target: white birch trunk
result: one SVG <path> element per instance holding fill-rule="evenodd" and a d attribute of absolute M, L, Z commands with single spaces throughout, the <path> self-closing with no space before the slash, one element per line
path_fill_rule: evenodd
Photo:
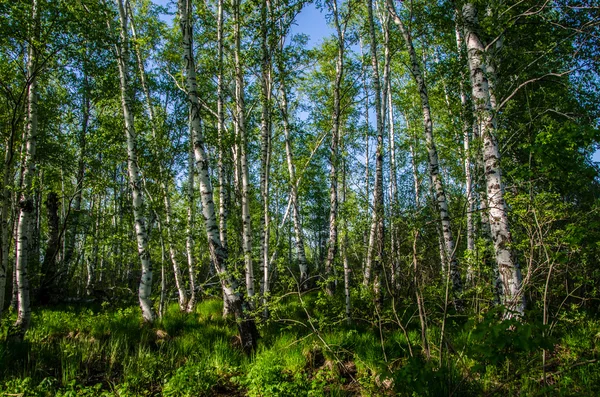
<path fill-rule="evenodd" d="M 467 212 L 466 216 L 467 228 L 466 234 L 467 238 L 467 253 L 468 257 L 466 279 L 469 284 L 473 282 L 473 260 L 472 256 L 475 250 L 474 222 L 473 218 L 474 204 L 473 186 L 471 171 L 470 135 L 472 130 L 472 126 L 467 116 L 469 103 L 467 97 L 464 86 L 465 77 L 461 68 L 460 80 L 459 85 L 461 105 L 461 113 L 463 144 L 463 157 L 465 176 L 465 190 L 467 205 Z M 464 62 L 463 50 L 464 42 L 459 24 L 457 19 L 455 27 L 455 32 L 457 49 L 459 56 L 459 62 L 462 66 Z"/>
<path fill-rule="evenodd" d="M 194 165 L 194 160 L 193 139 L 191 125 L 189 125 L 189 139 L 188 162 L 188 185 L 187 194 L 188 206 L 187 217 L 186 240 L 186 250 L 188 265 L 190 295 L 186 309 L 188 313 L 193 312 L 196 302 L 195 269 L 194 246 L 194 240 L 193 233 L 195 225 L 195 211 L 194 188 L 194 178 L 195 174 Z"/>
<path fill-rule="evenodd" d="M 448 205 L 441 175 L 440 174 L 438 155 L 434 141 L 433 130 L 433 125 L 427 88 L 425 80 L 418 57 L 414 48 L 411 35 L 397 14 L 392 0 L 386 0 L 388 11 L 401 32 L 408 50 L 410 59 L 410 69 L 418 88 L 421 101 L 425 136 L 428 153 L 429 163 L 429 171 L 435 191 L 437 205 L 440 215 L 440 219 L 444 243 L 445 261 L 446 267 L 450 272 L 455 300 L 456 307 L 461 308 L 461 302 L 457 298 L 462 292 L 462 283 L 455 252 L 455 243 L 451 227 Z"/>
<path fill-rule="evenodd" d="M 223 79 L 224 69 L 223 50 L 224 45 L 223 40 L 223 19 L 224 15 L 223 6 L 223 1 L 219 0 L 217 4 L 217 40 L 218 62 L 217 85 L 217 128 L 218 150 L 218 160 L 219 198 L 219 231 L 222 244 L 225 249 L 227 249 L 227 212 L 225 184 L 226 174 L 224 160 L 225 147 L 224 138 L 225 133 L 224 114 Z"/>
<path fill-rule="evenodd" d="M 344 224 L 343 233 L 341 241 L 341 252 L 343 267 L 344 281 L 345 311 L 346 321 L 349 325 L 352 321 L 351 316 L 351 296 L 350 287 L 351 271 L 347 255 L 348 235 L 348 226 L 347 217 L 344 217 Z M 343 185 L 342 190 L 342 201 L 345 205 L 347 192 L 346 169 L 346 165 L 344 160 L 342 181 Z"/>
<path fill-rule="evenodd" d="M 338 243 L 338 174 L 337 169 L 339 153 L 338 147 L 340 138 L 340 132 L 342 119 L 341 110 L 341 88 L 344 72 L 345 40 L 345 27 L 343 30 L 340 23 L 340 17 L 337 4 L 337 0 L 331 0 L 329 6 L 333 13 L 333 18 L 337 35 L 338 47 L 336 62 L 336 70 L 335 81 L 333 89 L 333 104 L 332 127 L 329 161 L 330 163 L 330 194 L 329 233 L 326 262 L 325 263 L 326 293 L 333 296 L 334 288 L 334 283 L 329 280 L 334 275 L 334 262 L 337 255 Z"/>
<path fill-rule="evenodd" d="M 384 208 L 383 185 L 383 166 L 384 116 L 382 102 L 382 94 L 377 53 L 377 44 L 375 32 L 373 12 L 373 0 L 368 0 L 367 8 L 368 10 L 368 20 L 369 28 L 371 60 L 375 95 L 375 109 L 377 133 L 376 163 L 373 206 L 374 208 L 371 230 L 371 237 L 369 243 L 367 259 L 364 276 L 364 285 L 369 286 L 373 272 L 375 276 L 374 280 L 376 293 L 380 288 L 381 278 L 379 275 L 384 258 Z"/>
<path fill-rule="evenodd" d="M 270 0 L 261 0 L 261 7 L 261 95 L 261 160 L 260 185 L 262 208 L 261 228 L 260 232 L 261 246 L 260 252 L 261 256 L 262 282 L 263 303 L 265 306 L 265 318 L 268 314 L 266 306 L 267 297 L 270 291 L 270 284 L 269 275 L 270 271 L 269 262 L 270 222 L 269 200 L 270 180 L 271 142 L 272 129 L 271 122 L 271 97 L 272 93 L 271 82 L 271 72 L 270 49 L 268 44 L 268 40 L 270 17 Z"/>
<path fill-rule="evenodd" d="M 27 271 L 29 246 L 32 238 L 30 226 L 34 209 L 33 180 L 36 170 L 35 158 L 38 129 L 37 67 L 38 67 L 37 51 L 35 47 L 39 34 L 40 17 L 38 0 L 32 0 L 32 22 L 31 41 L 28 47 L 28 54 L 27 71 L 29 83 L 27 90 L 27 97 L 28 103 L 26 120 L 25 141 L 25 156 L 22 175 L 23 181 L 21 193 L 18 205 L 18 212 L 19 222 L 16 235 L 16 264 L 15 268 L 17 292 L 17 305 L 18 313 L 15 325 L 21 337 L 29 327 L 31 316 L 29 283 Z"/>
<path fill-rule="evenodd" d="M 477 33 L 478 26 L 477 11 L 473 4 L 467 3 L 462 8 L 465 31 L 465 38 L 468 54 L 468 61 L 471 78 L 472 95 L 475 106 L 475 114 L 483 141 L 483 157 L 484 161 L 490 228 L 495 251 L 496 261 L 502 282 L 503 290 L 502 302 L 506 308 L 505 316 L 509 318 L 514 315 L 522 316 L 524 312 L 525 301 L 522 291 L 522 278 L 519 266 L 510 250 L 511 238 L 504 196 L 500 163 L 500 154 L 498 142 L 495 136 L 496 122 L 490 98 L 489 83 L 484 71 L 485 67 L 484 59 L 485 49 L 483 44 Z"/>
<path fill-rule="evenodd" d="M 245 269 L 246 292 L 251 303 L 255 293 L 254 285 L 255 283 L 252 256 L 252 234 L 249 195 L 249 174 L 247 153 L 248 149 L 245 118 L 244 75 L 243 67 L 241 61 L 241 36 L 240 27 L 241 23 L 240 16 L 240 0 L 235 1 L 234 16 L 234 29 L 235 51 L 234 55 L 235 67 L 235 77 L 236 85 L 235 90 L 236 112 L 236 128 L 239 141 L 239 157 L 241 172 L 241 184 L 242 189 L 241 200 L 243 229 L 242 234 Z"/>
<path fill-rule="evenodd" d="M 280 107 L 285 139 L 286 157 L 290 183 L 290 196 L 295 236 L 296 251 L 300 273 L 299 285 L 302 290 L 306 288 L 305 283 L 308 277 L 308 268 L 305 251 L 304 239 L 300 217 L 297 189 L 297 183 L 294 163 L 293 162 L 293 153 L 290 132 L 287 91 L 286 82 L 286 74 L 284 62 L 282 54 L 279 58 L 278 66 L 280 77 Z M 283 39 L 281 45 L 281 52 L 283 52 Z"/>
<path fill-rule="evenodd" d="M 169 181 L 165 180 L 167 177 L 161 160 L 158 164 L 161 190 L 165 211 L 165 225 L 167 233 L 167 243 L 170 257 L 174 273 L 176 287 L 178 291 L 178 298 L 180 310 L 184 312 L 187 308 L 187 295 L 180 266 L 177 260 L 177 254 L 175 248 L 171 223 L 172 213 L 168 185 Z M 152 136 L 155 142 L 158 138 L 156 120 L 150 92 L 146 79 L 146 75 L 144 63 L 140 48 L 136 44 L 135 48 L 136 56 L 141 83 L 144 95 L 146 108 L 152 132 Z M 137 36 L 134 24 L 132 20 L 131 28 L 134 41 L 137 41 Z"/>
<path fill-rule="evenodd" d="M 186 86 L 189 105 L 191 109 L 191 122 L 194 141 L 194 151 L 199 181 L 203 215 L 208 242 L 210 257 L 219 276 L 226 301 L 236 318 L 243 348 L 245 352 L 249 353 L 255 349 L 257 333 L 254 321 L 247 315 L 243 296 L 238 292 L 235 280 L 228 274 L 226 266 L 227 258 L 227 252 L 221 243 L 214 205 L 212 184 L 210 178 L 208 157 L 206 153 L 204 139 L 200 126 L 200 105 L 198 96 L 193 46 L 192 0 L 178 0 L 178 6 L 180 26 L 183 38 L 182 43 L 186 74 Z"/>
<path fill-rule="evenodd" d="M 152 269 L 145 220 L 143 214 L 144 201 L 141 188 L 141 181 L 137 161 L 137 153 L 136 134 L 133 114 L 131 110 L 131 97 L 128 65 L 129 61 L 128 46 L 127 17 L 122 0 L 116 0 L 119 11 L 120 23 L 120 41 L 117 47 L 117 55 L 121 92 L 121 102 L 124 119 L 127 148 L 127 156 L 129 183 L 132 191 L 132 201 L 139 258 L 141 262 L 142 272 L 139 287 L 139 301 L 144 321 L 149 322 L 154 322 L 154 314 L 151 301 Z"/>

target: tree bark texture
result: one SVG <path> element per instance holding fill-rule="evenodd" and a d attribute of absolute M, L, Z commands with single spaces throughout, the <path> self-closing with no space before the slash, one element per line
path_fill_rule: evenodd
<path fill-rule="evenodd" d="M 477 32 L 478 28 L 477 10 L 473 4 L 468 3 L 463 6 L 462 12 L 465 30 L 465 39 L 468 55 L 468 61 L 471 78 L 472 96 L 475 107 L 475 115 L 483 142 L 483 156 L 485 171 L 486 187 L 490 229 L 494 246 L 496 261 L 503 287 L 502 302 L 506 308 L 505 317 L 522 316 L 524 312 L 525 300 L 521 290 L 522 284 L 522 277 L 520 268 L 511 251 L 510 245 L 512 241 L 504 197 L 499 146 L 495 135 L 496 125 L 495 116 L 490 97 L 489 83 L 484 71 L 486 66 L 484 60 L 485 48 Z"/>

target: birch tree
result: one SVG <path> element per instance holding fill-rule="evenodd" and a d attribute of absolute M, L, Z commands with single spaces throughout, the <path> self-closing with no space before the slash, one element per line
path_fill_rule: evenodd
<path fill-rule="evenodd" d="M 31 11 L 31 30 L 29 34 L 30 40 L 27 52 L 27 78 L 29 82 L 27 89 L 27 106 L 24 148 L 25 154 L 22 171 L 22 184 L 18 207 L 18 225 L 16 235 L 16 256 L 15 273 L 18 311 L 15 329 L 21 337 L 29 327 L 31 316 L 29 283 L 28 274 L 28 249 L 32 238 L 30 226 L 34 210 L 33 195 L 33 179 L 36 172 L 36 162 L 35 158 L 38 134 L 38 74 L 39 70 L 38 45 L 40 34 L 40 12 L 38 0 L 33 0 Z"/>
<path fill-rule="evenodd" d="M 252 233 L 250 209 L 248 156 L 247 155 L 248 147 L 245 114 L 246 113 L 244 91 L 244 72 L 241 57 L 241 29 L 240 0 L 235 0 L 234 5 L 234 35 L 235 47 L 234 51 L 235 73 L 235 104 L 236 102 L 235 124 L 238 140 L 238 145 L 239 161 L 241 172 L 241 200 L 243 229 L 242 231 L 245 272 L 246 289 L 248 297 L 251 302 L 255 294 L 254 285 L 254 273 L 252 257 Z M 263 288 L 269 288 L 264 284 L 265 279 L 261 277 Z"/>
<path fill-rule="evenodd" d="M 137 139 L 132 108 L 132 88 L 130 82 L 128 24 L 128 15 L 123 0 L 116 0 L 119 14 L 120 26 L 120 38 L 116 47 L 117 59 L 120 81 L 121 104 L 124 120 L 124 125 L 127 147 L 127 161 L 129 182 L 132 193 L 132 202 L 138 253 L 140 259 L 142 270 L 138 293 L 143 320 L 152 323 L 155 316 L 150 298 L 152 281 L 152 267 L 149 248 L 148 237 L 144 215 L 144 200 L 142 192 L 142 183 L 138 166 Z"/>
<path fill-rule="evenodd" d="M 263 0 L 261 3 L 261 25 L 260 29 L 261 37 L 261 74 L 260 78 L 261 84 L 260 98 L 261 104 L 261 121 L 260 125 L 261 135 L 261 153 L 260 186 L 262 208 L 261 229 L 261 243 L 260 252 L 261 252 L 263 295 L 268 296 L 270 288 L 269 275 L 270 270 L 269 261 L 270 225 L 270 181 L 272 126 L 271 118 L 272 88 L 272 74 L 270 36 L 270 31 L 269 27 L 272 18 L 271 13 L 271 4 L 270 0 Z"/>
<path fill-rule="evenodd" d="M 385 100 L 382 95 L 377 46 L 377 41 L 375 31 L 375 24 L 373 12 L 373 0 L 368 0 L 367 5 L 367 19 L 370 44 L 372 75 L 372 82 L 374 89 L 374 98 L 376 120 L 377 136 L 375 180 L 373 191 L 373 206 L 374 208 L 365 269 L 364 278 L 364 285 L 368 286 L 371 281 L 372 273 L 375 273 L 374 282 L 376 290 L 376 294 L 379 295 L 381 279 L 381 273 L 384 256 L 384 212 L 383 179 L 384 121 L 384 116 L 382 100 Z"/>
<path fill-rule="evenodd" d="M 176 288 L 177 288 L 179 305 L 181 311 L 186 311 L 188 306 L 188 299 L 184 284 L 182 272 L 177 257 L 173 234 L 171 201 L 169 189 L 170 175 L 167 169 L 165 170 L 161 159 L 159 157 L 158 164 L 158 171 L 161 191 L 165 212 L 165 227 L 167 235 L 167 244 L 174 275 Z M 158 141 L 158 120 L 157 120 L 150 90 L 148 85 L 145 67 L 145 61 L 139 44 L 134 21 L 132 18 L 131 28 L 139 74 L 145 101 L 146 110 L 150 124 L 153 141 Z M 131 14 L 133 19 L 133 10 L 130 6 L 128 10 Z"/>
<path fill-rule="evenodd" d="M 338 243 L 338 174 L 339 152 L 338 148 L 339 144 L 342 119 L 341 98 L 342 83 L 344 76 L 344 66 L 346 22 L 342 21 L 342 17 L 338 9 L 337 0 L 332 0 L 327 4 L 333 15 L 333 19 L 337 36 L 337 52 L 335 74 L 335 80 L 333 90 L 333 108 L 331 137 L 329 161 L 330 165 L 330 171 L 329 175 L 330 189 L 329 193 L 330 199 L 329 228 L 329 235 L 326 262 L 325 263 L 326 290 L 327 294 L 332 295 L 334 285 L 329 279 L 333 274 L 334 262 L 337 255 Z"/>
<path fill-rule="evenodd" d="M 248 353 L 255 349 L 257 332 L 254 320 L 248 316 L 246 304 L 243 296 L 237 290 L 237 283 L 227 271 L 226 265 L 227 261 L 227 252 L 220 239 L 213 199 L 213 190 L 209 170 L 209 163 L 200 121 L 200 104 L 196 78 L 196 73 L 193 46 L 192 0 L 178 0 L 178 8 L 180 28 L 183 36 L 182 48 L 185 64 L 186 87 L 188 102 L 191 113 L 191 123 L 194 140 L 194 153 L 198 175 L 203 214 L 208 243 L 210 257 L 218 274 L 227 304 L 235 316 L 240 334 L 243 349 Z"/>
<path fill-rule="evenodd" d="M 508 220 L 503 188 L 499 146 L 496 136 L 496 123 L 494 111 L 492 107 L 488 80 L 484 71 L 485 67 L 485 47 L 478 34 L 478 20 L 476 7 L 472 3 L 468 3 L 463 6 L 462 13 L 464 24 L 464 33 L 468 56 L 468 64 L 470 72 L 473 99 L 475 108 L 475 117 L 477 121 L 483 142 L 483 157 L 485 169 L 486 190 L 490 229 L 495 251 L 496 261 L 502 283 L 502 302 L 506 309 L 505 316 L 509 318 L 514 315 L 523 316 L 525 300 L 521 290 L 522 286 L 522 278 L 520 268 L 511 251 L 510 245 L 512 240 Z"/>
<path fill-rule="evenodd" d="M 432 182 L 440 218 L 444 247 L 445 268 L 450 272 L 455 299 L 455 303 L 460 307 L 460 302 L 457 298 L 462 293 L 462 283 L 455 251 L 455 243 L 451 227 L 449 210 L 444 186 L 440 172 L 440 168 L 438 154 L 434 139 L 433 130 L 433 124 L 430 104 L 428 90 L 419 59 L 414 47 L 411 32 L 407 29 L 402 20 L 398 15 L 392 0 L 387 0 L 387 8 L 394 22 L 398 27 L 401 33 L 408 51 L 410 62 L 409 67 L 417 86 L 421 102 L 421 108 L 423 116 L 424 131 L 428 154 L 429 166 L 429 172 Z"/>
<path fill-rule="evenodd" d="M 276 63 L 278 71 L 280 92 L 279 105 L 283 127 L 285 143 L 286 160 L 289 177 L 290 191 L 290 196 L 295 237 L 296 252 L 300 273 L 299 285 L 302 289 L 306 289 L 306 283 L 308 276 L 308 267 L 305 250 L 304 237 L 300 215 L 300 211 L 298 197 L 298 181 L 296 175 L 296 170 L 293 159 L 293 151 L 291 133 L 291 128 L 289 119 L 288 90 L 287 82 L 288 78 L 288 73 L 286 69 L 286 61 L 284 52 L 285 48 L 285 32 L 290 28 L 286 27 L 282 27 L 282 37 L 279 44 L 279 52 L 276 58 Z M 286 25 L 286 22 L 281 23 Z"/>

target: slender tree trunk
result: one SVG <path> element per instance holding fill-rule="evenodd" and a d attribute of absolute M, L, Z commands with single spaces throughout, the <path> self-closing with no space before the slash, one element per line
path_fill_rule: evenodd
<path fill-rule="evenodd" d="M 462 128 L 464 157 L 465 183 L 466 198 L 467 204 L 466 215 L 467 229 L 466 233 L 467 241 L 467 251 L 468 259 L 466 279 L 468 284 L 473 282 L 473 257 L 475 250 L 474 219 L 473 221 L 474 203 L 473 186 L 471 170 L 471 158 L 470 137 L 472 130 L 472 124 L 469 119 L 468 114 L 469 102 L 464 87 L 465 77 L 463 72 L 464 68 L 461 68 L 460 80 L 459 85 L 461 105 L 461 114 Z M 459 57 L 459 62 L 462 66 L 464 62 L 463 48 L 464 44 L 463 36 L 459 27 L 458 17 L 455 28 L 457 50 Z"/>
<path fill-rule="evenodd" d="M 496 261 L 503 287 L 502 301 L 506 309 L 505 316 L 509 318 L 515 315 L 519 317 L 523 315 L 525 300 L 521 290 L 522 286 L 522 278 L 519 266 L 510 250 L 511 238 L 506 207 L 505 205 L 501 171 L 499 146 L 495 136 L 496 128 L 495 116 L 490 99 L 489 83 L 484 71 L 484 46 L 477 32 L 478 27 L 477 10 L 473 4 L 467 2 L 462 9 L 465 31 L 465 40 L 467 48 L 469 68 L 471 76 L 472 96 L 475 106 L 475 116 L 478 123 L 483 141 L 483 154 L 485 170 L 486 187 L 488 202 L 490 228 L 496 256 Z"/>
<path fill-rule="evenodd" d="M 224 18 L 223 1 L 219 0 L 217 6 L 217 37 L 218 59 L 217 90 L 217 119 L 218 159 L 219 201 L 219 228 L 220 238 L 223 246 L 226 250 L 228 245 L 227 232 L 227 190 L 225 189 L 226 183 L 225 150 L 226 143 L 224 139 L 226 134 L 224 118 L 224 102 L 223 89 L 224 67 L 224 49 L 223 30 Z M 242 87 L 242 95 L 243 93 L 243 85 Z M 245 122 L 243 122 L 244 126 L 245 129 Z"/>
<path fill-rule="evenodd" d="M 241 32 L 240 1 L 236 0 L 234 10 L 234 29 L 235 51 L 234 55 L 236 87 L 235 91 L 236 107 L 236 128 L 239 141 L 239 157 L 241 169 L 241 174 L 242 190 L 241 199 L 243 230 L 243 246 L 245 269 L 246 290 L 250 303 L 255 295 L 254 285 L 255 283 L 252 256 L 252 234 L 249 195 L 249 171 L 247 154 L 248 148 L 246 129 L 245 116 L 244 79 L 244 72 L 241 60 Z M 264 279 L 260 284 L 264 284 Z"/>
<path fill-rule="evenodd" d="M 132 192 L 132 202 L 138 251 L 142 269 L 142 273 L 139 285 L 139 301 L 144 321 L 152 323 L 155 317 L 152 306 L 152 302 L 150 298 L 152 281 L 152 269 L 147 232 L 143 211 L 144 203 L 137 159 L 137 148 L 134 118 L 131 108 L 132 97 L 130 80 L 128 38 L 127 26 L 128 22 L 123 0 L 116 0 L 119 11 L 120 21 L 120 41 L 117 47 L 117 56 L 121 90 L 121 102 L 124 119 L 127 148 L 127 158 L 129 181 Z"/>
<path fill-rule="evenodd" d="M 5 147 L 4 165 L 3 186 L 1 190 L 1 199 L 0 238 L 0 319 L 1 319 L 5 304 L 7 274 L 12 236 L 13 218 L 11 208 L 12 204 L 11 195 L 11 191 L 13 172 L 13 158 L 14 138 L 16 131 L 13 127 L 11 133 Z"/>
<path fill-rule="evenodd" d="M 384 259 L 384 208 L 383 185 L 383 156 L 384 124 L 382 108 L 382 95 L 377 54 L 377 44 L 373 13 L 373 0 L 368 0 L 368 17 L 372 67 L 373 77 L 373 83 L 375 94 L 375 108 L 377 132 L 376 164 L 374 193 L 374 199 L 373 203 L 374 209 L 371 229 L 372 231 L 368 249 L 367 262 L 364 277 L 364 286 L 370 285 L 372 273 L 375 273 L 374 283 L 378 300 L 380 297 L 378 292 L 380 289 L 382 264 Z"/>
<path fill-rule="evenodd" d="M 404 118 L 409 137 L 410 139 L 409 148 L 411 159 L 411 164 L 413 180 L 414 198 L 414 203 L 416 208 L 420 208 L 420 187 L 418 173 L 418 168 L 416 156 L 417 139 L 418 139 L 416 132 L 414 136 L 410 136 L 410 123 L 408 117 L 402 112 L 403 119 Z"/>
<path fill-rule="evenodd" d="M 287 77 L 285 67 L 285 62 L 283 59 L 283 38 L 280 49 L 281 53 L 278 59 L 278 66 L 280 78 L 280 108 L 285 138 L 286 158 L 290 184 L 290 195 L 295 236 L 296 252 L 298 260 L 300 275 L 299 283 L 302 290 L 308 286 L 305 284 L 308 277 L 308 268 L 305 251 L 304 239 L 300 217 L 297 189 L 297 183 L 294 163 L 293 162 L 293 153 L 290 132 L 287 91 L 286 82 Z"/>
<path fill-rule="evenodd" d="M 385 87 L 382 98 L 382 102 L 387 105 L 382 108 L 382 117 L 385 121 L 388 131 L 388 137 L 390 173 L 390 188 L 389 192 L 390 196 L 390 239 L 391 285 L 396 286 L 397 272 L 399 268 L 398 238 L 398 233 L 396 221 L 398 214 L 398 195 L 396 165 L 395 136 L 394 110 L 392 96 L 391 73 L 391 62 L 390 39 L 389 35 L 390 27 L 390 21 L 389 14 L 384 10 L 380 13 L 380 17 L 384 39 L 384 77 L 383 82 Z"/>
<path fill-rule="evenodd" d="M 440 215 L 441 225 L 445 251 L 445 259 L 446 267 L 450 272 L 452 282 L 455 304 L 459 309 L 462 305 L 458 297 L 462 292 L 462 283 L 455 252 L 455 243 L 451 227 L 450 218 L 444 185 L 440 173 L 438 155 L 434 141 L 433 130 L 433 125 L 427 87 L 418 57 L 414 48 L 411 35 L 404 25 L 402 21 L 396 13 L 392 0 L 386 0 L 388 11 L 401 32 L 408 50 L 410 59 L 410 69 L 418 88 L 421 101 L 423 115 L 424 129 L 429 160 L 429 170 L 435 191 L 437 205 Z"/>
<path fill-rule="evenodd" d="M 365 196 L 366 200 L 365 213 L 368 218 L 370 211 L 370 179 L 369 156 L 369 148 L 370 130 L 369 113 L 370 109 L 369 100 L 369 92 L 366 74 L 366 67 L 364 62 L 361 62 L 361 73 L 363 89 L 365 97 L 365 109 L 364 111 L 365 123 Z M 366 230 L 363 235 L 363 243 L 366 247 L 370 246 L 369 241 L 370 235 Z M 362 266 L 363 266 L 363 272 L 366 271 L 368 255 L 364 255 Z M 363 46 L 362 41 L 359 36 L 359 42 L 361 54 L 361 58 L 364 58 Z"/>
<path fill-rule="evenodd" d="M 22 337 L 29 326 L 31 316 L 28 271 L 28 249 L 32 238 L 30 226 L 34 209 L 33 180 L 36 170 L 36 163 L 35 158 L 38 129 L 38 105 L 37 90 L 38 84 L 37 80 L 38 56 L 36 47 L 39 36 L 39 29 L 40 17 L 38 0 L 32 0 L 32 24 L 31 40 L 28 47 L 27 71 L 29 83 L 27 90 L 28 103 L 25 136 L 25 158 L 23 164 L 23 182 L 19 202 L 19 222 L 16 237 L 16 265 L 17 299 L 18 313 L 15 326 L 20 337 Z"/>
<path fill-rule="evenodd" d="M 334 271 L 335 259 L 337 255 L 338 243 L 338 167 L 340 132 L 342 120 L 341 109 L 341 89 L 344 73 L 345 41 L 345 26 L 343 30 L 342 28 L 337 4 L 337 0 L 331 0 L 330 4 L 334 17 L 334 22 L 337 34 L 338 43 L 338 49 L 336 61 L 336 70 L 335 81 L 333 89 L 333 106 L 332 131 L 329 160 L 330 164 L 330 202 L 329 225 L 329 235 L 326 262 L 325 263 L 326 293 L 333 296 L 334 290 L 334 284 L 330 279 L 333 275 Z"/>
<path fill-rule="evenodd" d="M 257 333 L 255 324 L 253 319 L 249 317 L 246 311 L 246 303 L 243 296 L 237 290 L 237 285 L 234 279 L 228 274 L 226 266 L 227 260 L 227 251 L 223 246 L 220 239 L 213 199 L 213 190 L 210 178 L 208 157 L 206 153 L 204 139 L 200 125 L 200 107 L 196 79 L 195 63 L 193 54 L 192 0 L 178 0 L 178 6 L 180 21 L 180 26 L 183 38 L 183 51 L 186 67 L 186 85 L 188 100 L 192 116 L 192 131 L 194 139 L 194 152 L 198 172 L 203 214 L 210 256 L 220 279 L 226 301 L 233 312 L 237 322 L 243 350 L 249 353 L 255 349 Z"/>
<path fill-rule="evenodd" d="M 350 289 L 351 271 L 347 255 L 348 235 L 348 227 L 347 216 L 344 216 L 344 225 L 341 242 L 341 251 L 344 273 L 344 283 L 345 305 L 345 311 L 346 321 L 349 325 L 352 321 L 351 316 L 351 298 Z M 342 181 L 343 186 L 342 189 L 342 203 L 346 204 L 347 186 L 347 175 L 346 170 L 347 168 L 345 159 L 344 158 Z"/>
<path fill-rule="evenodd" d="M 181 311 L 187 310 L 187 295 L 181 270 L 177 258 L 172 228 L 172 211 L 168 186 L 170 177 L 169 173 L 165 171 L 160 156 L 157 156 L 161 191 L 165 210 L 165 226 L 167 234 L 167 244 L 175 278 L 175 282 L 178 293 L 179 306 Z M 135 45 L 135 50 L 140 79 L 145 100 L 146 109 L 150 123 L 153 138 L 156 142 L 158 139 L 157 122 L 151 95 L 146 79 L 146 75 L 143 57 L 139 46 Z M 131 28 L 134 41 L 137 41 L 137 36 L 135 26 L 132 20 Z M 131 8 L 129 14 L 133 15 Z"/>
<path fill-rule="evenodd" d="M 157 215 L 159 235 L 161 251 L 161 288 L 158 313 L 159 318 L 163 318 L 166 304 L 166 293 L 167 295 L 166 286 L 166 273 L 165 264 L 166 252 L 161 222 Z"/>
<path fill-rule="evenodd" d="M 269 40 L 270 6 L 270 0 L 262 0 L 261 5 L 261 67 L 261 161 L 260 186 L 262 207 L 261 234 L 261 268 L 263 271 L 262 279 L 265 310 L 265 315 L 269 315 L 266 308 L 266 297 L 270 291 L 269 272 L 270 274 L 269 261 L 270 221 L 269 201 L 270 179 L 271 145 L 272 126 L 271 125 L 271 101 L 272 89 L 271 72 L 272 68 L 271 63 Z"/>
<path fill-rule="evenodd" d="M 187 306 L 187 312 L 190 313 L 194 311 L 196 300 L 196 292 L 194 246 L 195 211 L 194 184 L 195 169 L 194 168 L 194 154 L 192 130 L 191 125 L 189 125 L 189 134 L 188 167 L 188 175 L 187 198 L 188 203 L 186 237 L 186 249 L 188 265 L 190 296 Z"/>

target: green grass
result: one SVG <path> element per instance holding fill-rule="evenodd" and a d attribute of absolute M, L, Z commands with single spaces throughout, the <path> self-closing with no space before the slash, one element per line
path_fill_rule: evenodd
<path fill-rule="evenodd" d="M 439 318 L 431 317 L 428 331 L 433 357 L 429 362 L 421 356 L 420 331 L 416 320 L 406 321 L 408 339 L 394 321 L 383 321 L 381 330 L 367 319 L 357 320 L 351 327 L 334 315 L 335 302 L 328 307 L 327 298 L 307 296 L 303 304 L 296 298 L 288 297 L 280 301 L 272 312 L 271 321 L 259 323 L 261 338 L 257 350 L 249 357 L 240 352 L 234 320 L 221 318 L 222 304 L 216 300 L 201 302 L 193 314 L 181 313 L 176 304 L 169 306 L 163 319 L 150 327 L 142 323 L 138 307 L 118 308 L 78 306 L 37 309 L 33 312 L 32 327 L 22 342 L 6 339 L 7 330 L 14 318 L 3 318 L 0 330 L 0 395 L 57 396 L 318 396 L 388 395 L 425 396 L 453 395 L 474 396 L 483 394 L 516 395 L 596 395 L 600 392 L 600 369 L 596 360 L 600 354 L 600 322 L 582 311 L 575 320 L 563 321 L 551 330 L 533 321 L 525 323 L 499 323 L 493 312 L 476 320 L 452 319 L 446 323 L 446 341 L 441 361 L 439 349 Z M 542 348 L 547 348 L 546 381 L 541 366 Z M 410 356 L 409 342 L 414 356 Z"/>

